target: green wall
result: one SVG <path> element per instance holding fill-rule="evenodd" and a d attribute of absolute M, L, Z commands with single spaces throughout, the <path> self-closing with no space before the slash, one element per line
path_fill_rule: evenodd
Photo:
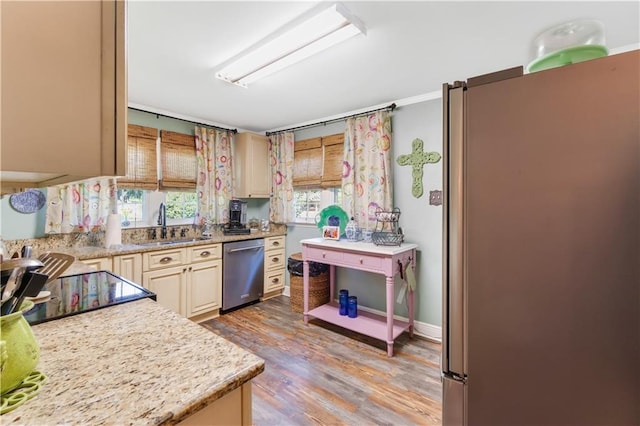
<path fill-rule="evenodd" d="M 0 201 L 0 234 L 4 240 L 23 239 L 37 238 L 44 236 L 46 206 L 34 213 L 27 214 L 16 211 L 10 204 L 10 195 L 4 195 Z M 46 190 L 42 192 L 46 194 Z"/>

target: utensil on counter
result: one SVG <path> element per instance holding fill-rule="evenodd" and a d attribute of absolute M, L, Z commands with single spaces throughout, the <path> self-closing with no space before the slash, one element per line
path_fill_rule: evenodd
<path fill-rule="evenodd" d="M 19 285 L 11 297 L 3 301 L 0 307 L 0 315 L 8 315 L 16 311 L 20 306 L 26 297 L 36 297 L 40 292 L 47 281 L 48 275 L 33 271 L 29 271 L 25 272 Z"/>
<path fill-rule="evenodd" d="M 12 293 L 15 289 L 23 272 L 36 270 L 44 265 L 40 260 L 34 259 L 29 259 L 17 258 L 4 261 L 0 264 L 1 276 L 1 284 L 0 299 L 6 289 Z M 14 280 L 10 280 L 13 275 Z"/>
<path fill-rule="evenodd" d="M 74 256 L 62 253 L 50 252 L 44 252 L 38 259 L 43 263 L 43 267 L 37 271 L 48 276 L 47 284 L 58 278 L 60 276 L 74 263 L 76 259 Z"/>
<path fill-rule="evenodd" d="M 26 245 L 28 246 L 23 246 L 21 250 L 21 257 L 24 258 L 31 258 L 32 256 L 32 246 L 30 246 Z"/>

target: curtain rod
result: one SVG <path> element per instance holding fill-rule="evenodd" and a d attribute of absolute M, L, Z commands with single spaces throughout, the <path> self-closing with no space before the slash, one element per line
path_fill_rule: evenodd
<path fill-rule="evenodd" d="M 127 107 L 130 109 L 150 114 L 154 114 L 157 118 L 161 116 L 164 117 L 191 123 L 202 126 L 210 127 L 221 130 L 233 132 L 235 134 L 239 133 L 237 129 L 230 129 L 214 125 L 192 121 L 159 113 L 148 111 L 142 109 L 131 107 Z"/>
<path fill-rule="evenodd" d="M 315 123 L 308 124 L 286 129 L 270 132 L 266 132 L 266 136 L 268 136 L 279 133 L 298 130 L 324 125 L 331 123 L 342 121 L 347 119 L 361 116 L 369 114 L 375 112 L 384 110 L 388 110 L 393 111 L 396 107 L 397 104 L 393 103 L 388 106 L 367 111 L 355 114 L 348 115 L 341 117 Z"/>

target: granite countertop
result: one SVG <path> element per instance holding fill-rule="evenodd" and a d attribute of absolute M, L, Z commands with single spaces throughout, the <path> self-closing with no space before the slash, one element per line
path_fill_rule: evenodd
<path fill-rule="evenodd" d="M 45 424 L 90 425 L 113 424 L 146 425 L 172 425 L 177 423 L 250 380 L 264 371 L 264 360 L 202 327 L 148 299 L 145 299 L 32 326 L 42 354 L 37 369 L 49 378 L 37 396 L 20 407 L 2 416 L 2 424 L 40 425 Z"/>
<path fill-rule="evenodd" d="M 133 241 L 119 245 L 112 246 L 108 248 L 100 246 L 78 244 L 74 245 L 55 246 L 50 245 L 49 239 L 17 240 L 11 241 L 10 252 L 16 251 L 23 245 L 32 245 L 35 255 L 48 251 L 54 251 L 64 253 L 75 256 L 79 260 L 83 260 L 114 256 L 126 254 L 148 252 L 201 245 L 222 243 L 243 240 L 263 238 L 286 235 L 286 226 L 266 232 L 260 231 L 242 235 L 225 235 L 220 232 L 215 234 L 210 238 L 203 239 L 203 237 L 166 239 L 177 242 L 169 244 L 152 245 L 163 240 L 158 239 L 154 240 L 145 240 Z"/>

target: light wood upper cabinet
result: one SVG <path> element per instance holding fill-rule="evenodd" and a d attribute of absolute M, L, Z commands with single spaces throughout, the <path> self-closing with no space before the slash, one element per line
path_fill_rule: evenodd
<path fill-rule="evenodd" d="M 269 162 L 268 138 L 265 136 L 247 132 L 236 134 L 234 141 L 234 169 L 236 185 L 234 196 L 240 198 L 269 198 L 271 191 L 271 174 Z"/>
<path fill-rule="evenodd" d="M 126 157 L 127 113 L 125 15 L 126 2 L 109 0 L 76 2 L 72 1 L 0 1 L 2 67 L 1 84 L 2 115 L 0 173 L 3 193 L 16 192 L 28 187 L 42 187 L 94 177 L 126 175 Z"/>

